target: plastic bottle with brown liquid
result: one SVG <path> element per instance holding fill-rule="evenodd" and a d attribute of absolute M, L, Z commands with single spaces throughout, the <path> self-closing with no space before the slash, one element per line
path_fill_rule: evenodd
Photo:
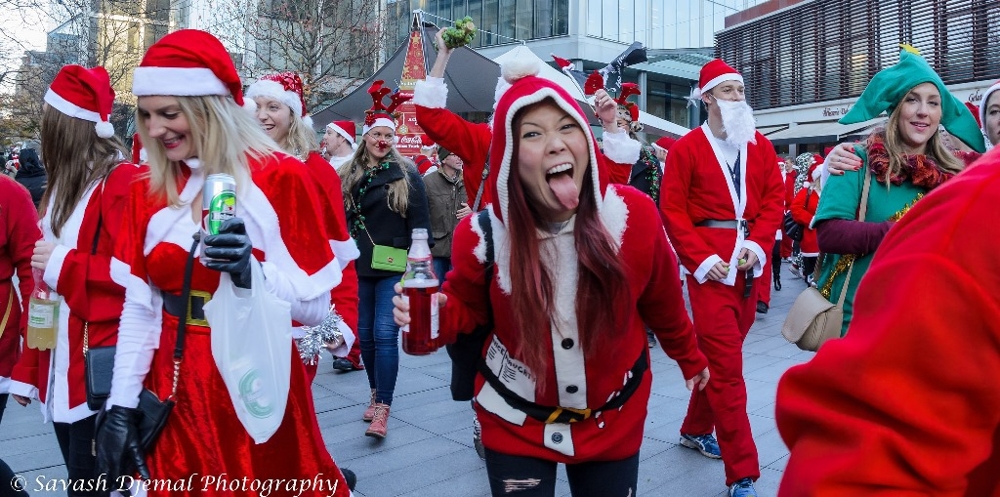
<path fill-rule="evenodd" d="M 55 292 L 50 290 L 42 278 L 42 270 L 35 268 L 33 272 L 35 288 L 31 295 L 29 302 L 27 334 L 27 347 L 38 350 L 49 350 L 54 348 L 56 343 L 56 336 L 59 319 L 58 315 L 60 298 Z"/>

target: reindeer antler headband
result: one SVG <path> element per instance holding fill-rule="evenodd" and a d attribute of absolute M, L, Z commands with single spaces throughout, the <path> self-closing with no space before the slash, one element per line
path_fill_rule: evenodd
<path fill-rule="evenodd" d="M 639 107 L 633 102 L 628 101 L 627 98 L 634 95 L 640 95 L 641 91 L 639 87 L 636 83 L 626 82 L 621 85 L 621 92 L 615 100 L 618 104 L 618 116 L 624 119 L 629 123 L 629 127 L 631 131 L 636 133 L 642 131 L 643 127 L 639 120 Z"/>
<path fill-rule="evenodd" d="M 398 107 L 413 97 L 413 96 L 401 94 L 398 89 L 394 92 L 384 85 L 384 80 L 376 80 L 372 85 L 367 92 L 372 96 L 373 104 L 372 108 L 365 111 L 366 116 L 364 121 L 363 134 L 367 134 L 369 130 L 375 127 L 382 126 L 388 127 L 395 130 L 396 126 L 396 121 L 401 117 L 401 113 L 397 111 Z M 384 98 L 392 93 L 388 108 L 384 104 Z"/>

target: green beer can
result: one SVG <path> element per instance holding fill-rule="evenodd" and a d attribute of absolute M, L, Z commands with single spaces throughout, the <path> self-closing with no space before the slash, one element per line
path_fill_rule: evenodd
<path fill-rule="evenodd" d="M 236 185 L 234 176 L 226 174 L 212 174 L 206 178 L 203 190 L 203 208 L 204 230 L 209 235 L 219 234 L 220 228 L 224 221 L 235 217 L 236 201 Z"/>

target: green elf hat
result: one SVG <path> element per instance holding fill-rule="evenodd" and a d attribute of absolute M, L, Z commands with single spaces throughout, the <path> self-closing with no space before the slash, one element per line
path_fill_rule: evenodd
<path fill-rule="evenodd" d="M 940 77 L 929 65 L 916 49 L 908 45 L 901 45 L 900 59 L 898 63 L 881 71 L 874 76 L 850 111 L 838 121 L 842 124 L 853 124 L 873 119 L 885 111 L 891 113 L 910 90 L 923 83 L 933 83 L 938 89 L 942 98 L 942 113 L 941 122 L 950 134 L 958 138 L 975 150 L 982 153 L 986 151 L 983 134 L 974 117 L 965 105 L 951 94 Z"/>

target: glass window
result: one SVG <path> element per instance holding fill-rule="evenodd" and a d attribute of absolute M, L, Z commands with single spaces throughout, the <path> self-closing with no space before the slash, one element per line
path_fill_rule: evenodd
<path fill-rule="evenodd" d="M 638 41 L 643 42 L 644 46 L 648 46 L 648 38 L 650 33 L 649 0 L 636 0 L 634 3 L 634 10 L 633 14 L 634 24 L 634 34 L 630 40 L 622 40 L 627 42 L 634 41 Z"/>
<path fill-rule="evenodd" d="M 499 40 L 500 43 L 510 43 L 515 36 L 514 27 L 515 24 L 516 0 L 500 0 L 499 11 L 499 20 L 498 33 L 506 37 Z"/>
<path fill-rule="evenodd" d="M 542 38 L 552 36 L 553 16 L 553 4 L 552 0 L 539 0 L 534 2 L 535 6 L 534 15 L 535 26 L 532 38 Z"/>
<path fill-rule="evenodd" d="M 617 39 L 619 31 L 618 20 L 618 1 L 607 1 L 602 2 L 603 10 L 603 17 L 602 38 L 611 39 Z"/>
<path fill-rule="evenodd" d="M 516 14 L 515 37 L 522 40 L 527 40 L 532 38 L 533 3 L 532 0 L 517 0 L 516 5 Z"/>
<path fill-rule="evenodd" d="M 588 3 L 587 26 L 587 35 L 598 37 L 602 37 L 602 2 L 597 0 L 589 0 Z"/>
<path fill-rule="evenodd" d="M 630 9 L 632 2 L 624 1 L 618 1 L 618 13 L 619 23 L 616 40 L 624 42 L 628 42 L 632 41 L 636 30 L 635 13 Z"/>
<path fill-rule="evenodd" d="M 569 25 L 569 9 L 568 0 L 555 0 L 554 4 L 555 6 L 555 14 L 553 31 L 553 35 L 565 35 L 569 33 L 568 23 Z"/>
<path fill-rule="evenodd" d="M 467 14 L 462 15 L 467 15 L 473 19 L 473 21 L 478 28 L 483 29 L 482 18 L 482 0 L 469 0 Z M 477 32 L 475 38 L 471 44 L 471 46 L 476 47 L 482 46 L 483 40 L 483 35 L 481 32 Z"/>
<path fill-rule="evenodd" d="M 483 0 L 483 22 L 481 28 L 492 33 L 498 33 L 499 5 L 499 0 Z M 483 45 L 490 45 L 500 43 L 495 34 L 488 34 L 480 33 L 482 37 L 482 41 Z"/>

